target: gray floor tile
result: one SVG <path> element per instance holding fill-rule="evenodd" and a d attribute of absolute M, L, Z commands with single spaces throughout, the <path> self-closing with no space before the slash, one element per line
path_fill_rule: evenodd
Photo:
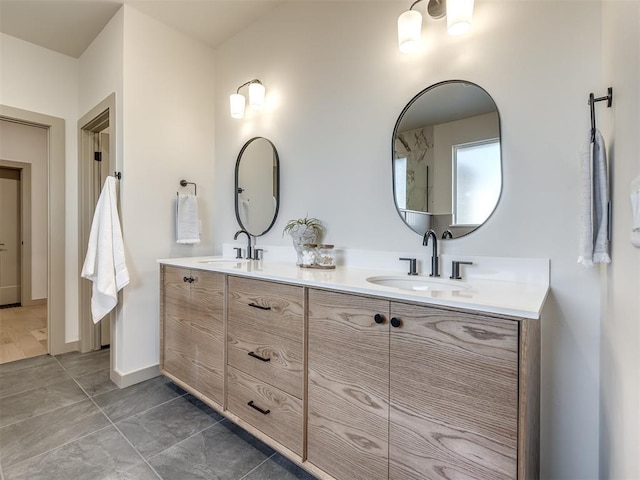
<path fill-rule="evenodd" d="M 114 423 L 131 416 L 137 414 L 175 398 L 185 393 L 164 377 L 160 376 L 126 388 L 113 390 L 93 397 L 94 401 L 102 408 L 105 413 Z"/>
<path fill-rule="evenodd" d="M 279 454 L 275 454 L 257 468 L 241 479 L 243 480 L 315 480 L 315 477 Z"/>
<path fill-rule="evenodd" d="M 56 360 L 52 356 L 48 355 L 39 355 L 41 356 L 32 357 L 7 363 L 0 364 L 0 379 L 2 379 L 4 375 L 28 368 L 36 367 L 45 365 L 56 364 Z"/>
<path fill-rule="evenodd" d="M 142 464 L 143 460 L 112 425 L 99 431 L 58 448 L 5 469 L 4 474 L 6 480 L 22 479 L 37 480 L 98 480 L 110 478 L 128 478 L 116 476 L 129 472 L 134 468 Z"/>
<path fill-rule="evenodd" d="M 222 420 L 221 416 L 191 395 L 177 398 L 140 414 L 132 416 L 117 423 L 118 428 L 144 457 L 148 458 L 166 449 Z"/>
<path fill-rule="evenodd" d="M 56 356 L 56 358 L 63 366 L 71 376 L 75 378 L 89 373 L 108 368 L 110 368 L 110 348 L 100 350 L 82 354 L 78 352 L 74 352 Z"/>
<path fill-rule="evenodd" d="M 125 472 L 119 473 L 109 477 L 105 480 L 159 480 L 160 478 L 146 463 Z"/>
<path fill-rule="evenodd" d="M 14 424 L 0 428 L 0 459 L 3 469 L 29 458 L 38 455 L 100 429 L 109 424 L 108 420 L 88 398 L 87 400 Z"/>
<path fill-rule="evenodd" d="M 70 378 L 54 359 L 53 363 L 48 363 L 10 371 L 2 375 L 0 379 L 0 397 L 3 397 L 35 389 L 40 387 L 57 383 L 66 380 Z"/>
<path fill-rule="evenodd" d="M 76 380 L 87 393 L 88 395 L 92 397 L 118 388 L 116 384 L 111 381 L 110 376 L 110 369 L 106 369 L 84 375 L 76 378 Z"/>
<path fill-rule="evenodd" d="M 204 431 L 195 435 L 180 443 L 151 458 L 149 462 L 163 480 L 202 480 L 206 479 L 227 480 L 236 480 L 252 470 L 267 458 L 273 454 L 273 450 L 239 427 L 227 420 L 223 420 Z"/>
<path fill-rule="evenodd" d="M 42 387 L 26 392 L 0 398 L 0 428 L 8 425 L 49 412 L 53 410 L 79 402 L 87 398 L 85 394 L 72 379 L 70 379 L 55 384 Z"/>

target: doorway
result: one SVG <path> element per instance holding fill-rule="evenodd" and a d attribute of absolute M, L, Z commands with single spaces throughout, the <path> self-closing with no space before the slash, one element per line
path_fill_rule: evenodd
<path fill-rule="evenodd" d="M 46 324 L 46 340 L 41 337 L 39 341 L 45 353 L 60 354 L 75 350 L 78 344 L 74 341 L 66 342 L 65 307 L 65 190 L 64 184 L 65 170 L 65 131 L 63 119 L 6 106 L 0 104 L 0 123 L 2 124 L 0 166 L 19 172 L 19 185 L 21 210 L 20 217 L 21 238 L 19 242 L 20 252 L 14 251 L 13 255 L 18 255 L 20 263 L 20 308 L 38 309 L 38 320 Z M 14 133 L 20 129 L 31 129 L 40 133 L 40 139 L 36 143 L 42 147 L 42 168 L 37 171 L 32 169 L 34 163 L 25 160 L 32 152 L 34 142 L 22 139 L 20 135 Z M 47 202 L 45 207 L 31 214 L 31 210 L 36 208 L 31 194 Z M 12 145 L 22 144 L 27 150 L 24 154 L 16 153 Z M 3 309 L 5 318 L 18 311 L 13 309 Z M 4 131 L 7 124 L 11 131 Z"/>
<path fill-rule="evenodd" d="M 111 95 L 79 120 L 79 210 L 79 240 L 80 265 L 81 269 L 86 255 L 91 226 L 97 203 L 106 179 L 115 169 L 115 162 L 110 153 L 115 151 L 115 136 L 111 132 L 115 131 L 115 95 Z M 114 321 L 114 310 L 96 324 L 93 323 L 91 311 L 92 282 L 86 279 L 81 279 L 79 296 L 80 330 L 80 351 L 84 353 L 110 346 Z"/>
<path fill-rule="evenodd" d="M 0 308 L 6 308 L 12 306 L 22 306 L 22 277 L 21 266 L 22 234 L 21 221 L 22 211 L 20 170 L 0 166 Z"/>

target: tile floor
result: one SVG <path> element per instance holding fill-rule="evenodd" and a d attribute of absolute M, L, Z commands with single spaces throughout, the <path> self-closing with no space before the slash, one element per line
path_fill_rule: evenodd
<path fill-rule="evenodd" d="M 0 365 L 0 478 L 4 480 L 100 480 L 171 480 L 223 479 L 234 480 L 312 480 L 313 477 L 163 377 L 158 377 L 124 389 L 119 389 L 109 380 L 109 349 L 87 354 L 72 353 L 59 356 L 39 356 Z"/>

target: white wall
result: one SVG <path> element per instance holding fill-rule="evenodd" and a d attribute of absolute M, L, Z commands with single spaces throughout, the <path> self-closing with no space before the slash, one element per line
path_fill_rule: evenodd
<path fill-rule="evenodd" d="M 397 215 L 392 198 L 391 163 L 391 138 L 394 125 L 403 107 L 419 90 L 445 79 L 464 79 L 479 84 L 492 95 L 501 114 L 505 185 L 500 204 L 487 224 L 471 235 L 442 245 L 444 253 L 551 258 L 551 292 L 542 329 L 542 405 L 541 478 L 593 479 L 598 477 L 599 381 L 599 273 L 577 265 L 579 198 L 579 149 L 587 137 L 589 118 L 586 102 L 589 91 L 601 91 L 601 6 L 598 2 L 477 1 L 472 34 L 462 37 L 447 37 L 444 22 L 426 21 L 424 51 L 409 57 L 397 52 L 396 18 L 408 5 L 396 2 L 342 2 L 302 3 L 283 6 L 228 41 L 216 51 L 216 140 L 215 244 L 230 240 L 237 227 L 233 211 L 233 170 L 235 157 L 245 140 L 258 134 L 272 139 L 281 156 L 281 209 L 275 228 L 258 243 L 288 245 L 290 240 L 280 235 L 286 220 L 309 214 L 325 221 L 328 241 L 339 247 L 416 252 L 426 265 L 427 250 Z M 227 108 L 228 96 L 241 84 L 257 76 L 266 85 L 268 109 L 240 121 L 230 118 Z"/>
<path fill-rule="evenodd" d="M 76 229 L 77 216 L 73 216 L 77 203 L 77 192 L 74 180 L 77 151 L 77 140 L 76 128 L 78 105 L 78 61 L 74 58 L 63 55 L 4 34 L 0 34 L 0 104 L 65 119 L 66 189 L 65 197 L 66 207 L 65 225 L 55 226 L 55 228 L 64 228 L 66 233 L 65 258 L 67 267 L 65 271 L 65 296 L 66 312 L 65 321 L 66 327 L 65 336 L 67 343 L 78 339 L 78 325 L 77 310 L 68 306 L 77 304 L 77 289 L 72 287 L 77 284 L 77 272 L 70 267 L 77 264 L 77 240 L 69 235 Z M 31 281 L 36 283 L 40 279 L 34 276 Z"/>
<path fill-rule="evenodd" d="M 159 323 L 159 269 L 156 260 L 161 258 L 213 254 L 213 232 L 214 127 L 214 56 L 212 50 L 130 7 L 124 5 L 123 67 L 123 125 L 121 167 L 123 177 L 120 186 L 122 227 L 131 282 L 124 290 L 121 316 L 116 323 L 116 369 L 123 375 L 158 364 Z M 175 201 L 181 178 L 197 183 L 200 215 L 203 229 L 199 247 L 175 244 Z"/>
<path fill-rule="evenodd" d="M 598 104 L 598 117 L 609 140 L 609 159 L 612 176 L 613 225 L 612 262 L 604 273 L 602 289 L 604 297 L 603 308 L 601 374 L 602 381 L 601 436 L 601 478 L 616 479 L 640 478 L 640 335 L 640 250 L 630 244 L 630 181 L 640 174 L 640 2 L 607 1 L 603 8 L 603 82 L 597 94 L 605 95 L 607 86 L 613 86 L 614 98 L 612 109 L 607 109 L 603 103 Z"/>

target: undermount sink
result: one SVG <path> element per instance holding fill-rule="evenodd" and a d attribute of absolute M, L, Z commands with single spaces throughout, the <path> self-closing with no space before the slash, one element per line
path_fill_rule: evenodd
<path fill-rule="evenodd" d="M 396 288 L 404 290 L 415 291 L 457 291 L 471 288 L 462 282 L 450 280 L 426 277 L 408 276 L 374 276 L 366 278 L 367 282 L 377 285 Z"/>
<path fill-rule="evenodd" d="M 201 260 L 197 263 L 208 264 L 230 263 L 246 263 L 250 260 L 246 259 L 228 258 L 210 258 L 212 259 Z"/>

